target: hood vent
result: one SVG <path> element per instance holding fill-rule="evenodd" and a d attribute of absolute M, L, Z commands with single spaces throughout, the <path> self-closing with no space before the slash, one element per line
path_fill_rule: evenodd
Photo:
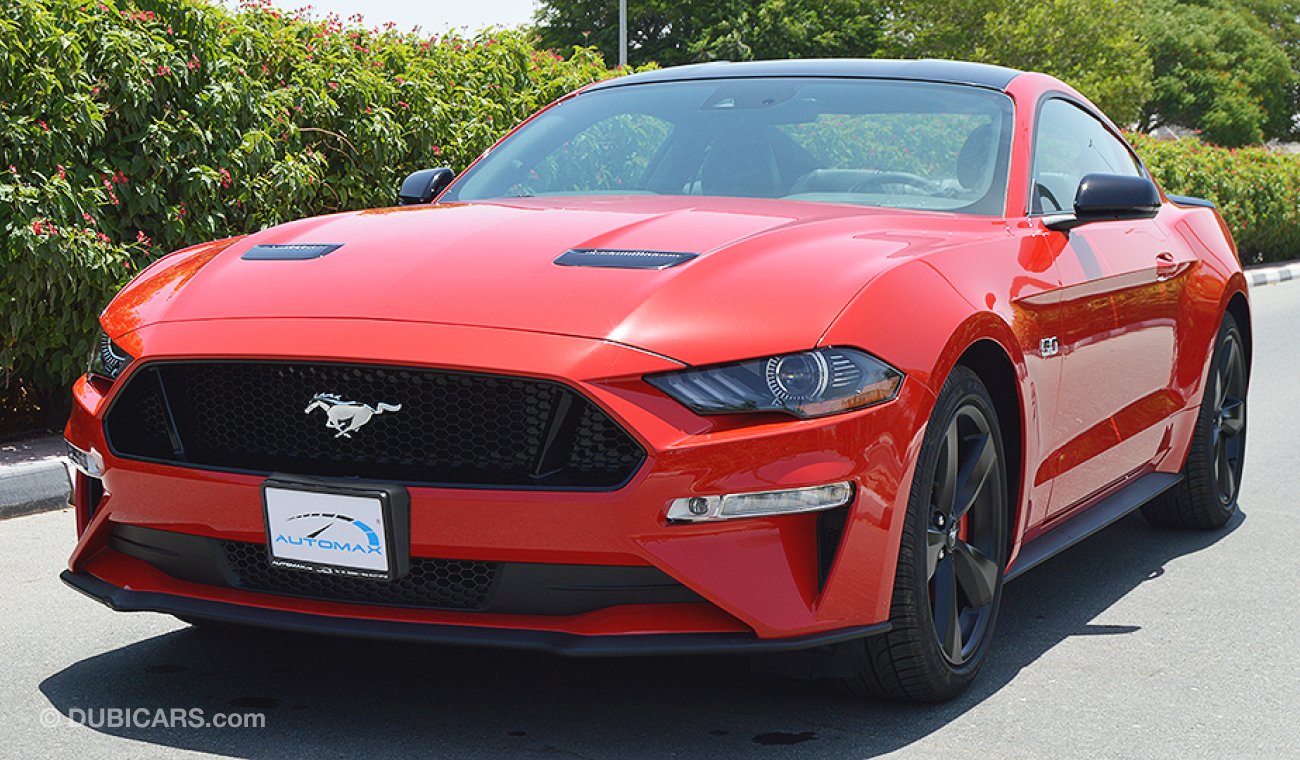
<path fill-rule="evenodd" d="M 260 244 L 254 246 L 244 253 L 241 258 L 247 260 L 303 260 L 320 258 L 340 248 L 343 244 Z"/>
<path fill-rule="evenodd" d="M 554 263 L 561 266 L 631 269 L 661 270 L 679 265 L 696 258 L 698 254 L 690 253 L 637 250 L 595 249 L 571 249 L 555 259 Z"/>

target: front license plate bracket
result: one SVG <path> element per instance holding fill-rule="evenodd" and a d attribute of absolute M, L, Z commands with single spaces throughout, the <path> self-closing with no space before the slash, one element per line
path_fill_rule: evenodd
<path fill-rule="evenodd" d="M 410 497 L 405 487 L 396 484 L 362 483 L 276 474 L 262 483 L 263 518 L 266 530 L 268 562 L 276 567 L 338 576 L 390 581 L 407 576 L 410 569 Z"/>

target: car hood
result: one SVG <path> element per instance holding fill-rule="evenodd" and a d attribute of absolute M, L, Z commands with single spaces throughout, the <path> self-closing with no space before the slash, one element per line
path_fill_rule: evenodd
<path fill-rule="evenodd" d="M 342 318 L 396 320 L 535 331 L 619 342 L 695 365 L 813 347 L 856 292 L 891 261 L 954 241 L 954 226 L 988 234 L 991 220 L 811 203 L 747 199 L 640 197 L 522 199 L 494 202 L 368 210 L 296 221 L 231 241 L 201 247 L 158 263 L 124 290 L 104 318 L 112 333 L 156 322 L 248 318 Z M 699 255 L 684 264 L 658 270 L 559 266 L 554 259 L 574 248 L 685 252 Z M 249 260 L 241 257 L 258 244 L 334 244 L 340 247 L 319 258 L 300 260 Z"/>

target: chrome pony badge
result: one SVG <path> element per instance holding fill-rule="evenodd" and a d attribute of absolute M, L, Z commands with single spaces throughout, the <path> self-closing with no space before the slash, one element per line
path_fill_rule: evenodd
<path fill-rule="evenodd" d="M 325 410 L 327 417 L 326 426 L 331 429 L 337 431 L 335 437 L 352 437 L 352 433 L 358 430 L 369 422 L 373 416 L 385 412 L 396 412 L 402 410 L 402 405 L 398 404 L 378 403 L 374 406 L 352 401 L 344 401 L 337 394 L 317 393 L 304 411 L 307 415 L 317 408 Z"/>

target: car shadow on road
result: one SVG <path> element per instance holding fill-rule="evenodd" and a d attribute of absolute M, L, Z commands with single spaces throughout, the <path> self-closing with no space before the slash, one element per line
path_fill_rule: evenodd
<path fill-rule="evenodd" d="M 1007 685 L 1023 669 L 1065 639 L 1083 635 L 1126 635 L 1137 626 L 1092 624 L 1093 619 L 1141 584 L 1158 580 L 1169 560 L 1206 549 L 1236 529 L 1245 519 L 1239 512 L 1224 530 L 1206 533 L 1155 530 L 1135 514 L 1008 585 L 991 655 L 973 688 L 948 704 L 913 706 L 856 700 L 818 683 L 787 680 L 755 674 L 743 658 L 679 658 L 574 660 L 529 653 L 431 647 L 256 631 L 214 631 L 185 628 L 80 661 L 42 681 L 40 688 L 55 708 L 71 717 L 101 707 L 202 709 L 206 713 L 265 713 L 265 729 L 96 726 L 97 731 L 162 746 L 236 756 L 294 755 L 380 756 L 410 754 L 501 756 L 529 753 L 568 754 L 587 757 L 732 756 L 752 753 L 768 744 L 765 753 L 868 757 L 909 745 L 953 720 Z"/>

